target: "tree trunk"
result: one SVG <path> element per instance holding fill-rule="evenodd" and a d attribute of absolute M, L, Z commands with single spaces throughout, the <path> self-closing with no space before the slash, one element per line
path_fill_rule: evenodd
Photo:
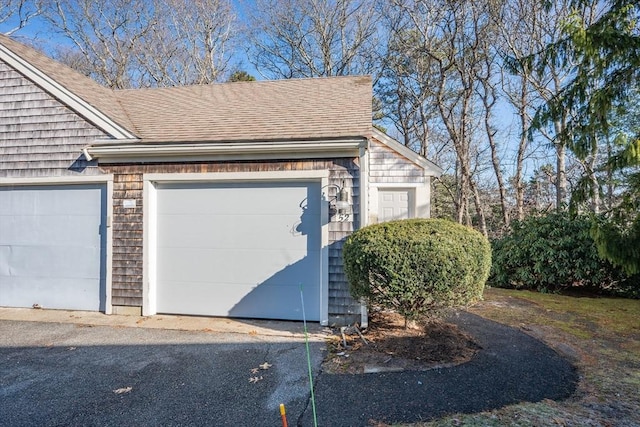
<path fill-rule="evenodd" d="M 560 211 L 564 210 L 566 203 L 567 188 L 566 165 L 566 147 L 564 143 L 560 142 L 555 142 L 556 158 L 556 178 L 555 182 L 556 190 L 556 209 Z M 556 135 L 560 134 L 562 129 L 564 128 L 560 122 L 556 120 L 555 125 Z"/>

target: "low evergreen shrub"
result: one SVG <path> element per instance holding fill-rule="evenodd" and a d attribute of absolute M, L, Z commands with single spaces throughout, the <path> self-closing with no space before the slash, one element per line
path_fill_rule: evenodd
<path fill-rule="evenodd" d="M 441 308 L 466 305 L 480 299 L 491 265 L 491 248 L 487 239 L 475 230 L 447 220 L 437 219 L 411 219 L 376 224 L 357 230 L 346 240 L 343 250 L 345 269 L 352 295 L 357 298 L 363 297 L 370 303 L 395 310 L 409 319 L 428 314 L 435 315 Z"/>
<path fill-rule="evenodd" d="M 638 281 L 638 277 L 628 277 L 619 269 L 600 257 L 590 233 L 592 222 L 587 216 L 573 216 L 567 213 L 561 212 L 538 216 L 531 216 L 522 221 L 513 223 L 511 232 L 502 238 L 492 242 L 493 252 L 493 262 L 489 283 L 497 287 L 534 290 L 545 292 L 557 292 L 573 288 L 586 288 L 593 291 L 631 296 L 635 287 L 633 283 Z"/>

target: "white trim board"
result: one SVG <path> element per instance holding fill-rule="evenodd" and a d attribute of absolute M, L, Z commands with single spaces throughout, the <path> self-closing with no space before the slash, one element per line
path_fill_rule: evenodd
<path fill-rule="evenodd" d="M 395 189 L 399 189 L 408 188 L 406 189 L 421 187 L 425 185 L 425 183 L 370 183 L 370 187 Z"/>
<path fill-rule="evenodd" d="M 46 177 L 0 177 L 0 186 L 38 185 L 49 185 L 72 184 L 83 184 L 94 183 L 113 182 L 113 175 L 89 175 L 85 176 L 68 176 Z"/>
<path fill-rule="evenodd" d="M 239 142 L 167 143 L 104 143 L 97 142 L 93 145 L 84 148 L 85 156 L 96 158 L 105 163 L 127 163 L 141 161 L 156 161 L 160 162 L 175 161 L 206 161 L 280 159 L 294 159 L 336 157 L 357 157 L 359 148 L 367 142 L 361 138 L 349 138 L 340 140 L 300 141 L 283 141 L 269 142 L 263 141 Z"/>
<path fill-rule="evenodd" d="M 248 181 L 252 180 L 256 181 L 269 180 L 293 180 L 329 178 L 329 170 L 296 170 L 296 171 L 234 172 L 185 173 L 149 173 L 143 175 L 143 181 L 162 182 L 182 182 L 221 181 Z"/>

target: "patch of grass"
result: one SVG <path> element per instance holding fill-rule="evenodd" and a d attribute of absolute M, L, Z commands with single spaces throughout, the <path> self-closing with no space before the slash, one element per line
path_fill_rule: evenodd
<path fill-rule="evenodd" d="M 640 426 L 640 301 L 615 298 L 601 298 L 579 297 L 500 289 L 486 289 L 485 300 L 469 310 L 475 314 L 522 330 L 533 335 L 561 353 L 571 348 L 571 358 L 581 374 L 577 392 L 571 398 L 559 402 L 547 400 L 541 402 L 516 404 L 492 411 L 473 414 L 456 414 L 426 423 L 414 424 L 421 427 L 469 426 Z"/>
<path fill-rule="evenodd" d="M 487 289 L 484 295 L 486 301 L 493 301 L 499 303 L 488 309 L 483 306 L 481 315 L 496 321 L 517 326 L 518 321 L 556 327 L 579 338 L 588 339 L 598 336 L 609 336 L 615 334 L 622 338 L 640 336 L 640 300 L 634 300 L 617 298 L 591 297 L 577 297 L 552 294 L 545 294 L 529 291 L 523 291 L 500 289 Z M 508 312 L 501 309 L 500 301 L 509 306 L 515 305 L 521 310 Z M 522 311 L 527 313 L 527 317 L 522 317 Z M 515 303 L 509 300 L 517 299 Z"/>

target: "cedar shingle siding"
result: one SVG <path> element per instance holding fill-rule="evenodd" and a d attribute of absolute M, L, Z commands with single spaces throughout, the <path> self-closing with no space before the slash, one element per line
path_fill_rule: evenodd
<path fill-rule="evenodd" d="M 83 147 L 106 135 L 0 60 L 0 160 L 0 177 L 35 177 L 92 174 L 98 173 L 95 163 L 86 162 L 80 151 Z"/>
<path fill-rule="evenodd" d="M 378 141 L 372 139 L 369 149 L 369 177 L 371 184 L 392 184 L 425 183 L 429 179 L 426 175 L 424 169 L 411 162 L 406 158 Z"/>
<path fill-rule="evenodd" d="M 351 298 L 344 273 L 341 250 L 344 239 L 354 230 L 354 223 L 359 222 L 358 207 L 358 167 L 353 159 L 335 159 L 333 160 L 313 160 L 299 161 L 200 163 L 177 164 L 123 165 L 101 165 L 103 171 L 114 175 L 113 208 L 113 252 L 112 301 L 113 305 L 138 306 L 142 305 L 143 231 L 143 202 L 142 198 L 143 174 L 152 173 L 200 173 L 223 172 L 247 172 L 293 170 L 330 170 L 329 183 L 342 186 L 343 181 L 352 196 L 354 214 L 343 222 L 331 221 L 329 225 L 329 320 L 341 323 L 353 323 L 360 314 L 359 304 Z M 132 209 L 122 207 L 122 199 L 136 199 L 136 207 Z M 330 187 L 332 196 L 336 188 Z"/>

